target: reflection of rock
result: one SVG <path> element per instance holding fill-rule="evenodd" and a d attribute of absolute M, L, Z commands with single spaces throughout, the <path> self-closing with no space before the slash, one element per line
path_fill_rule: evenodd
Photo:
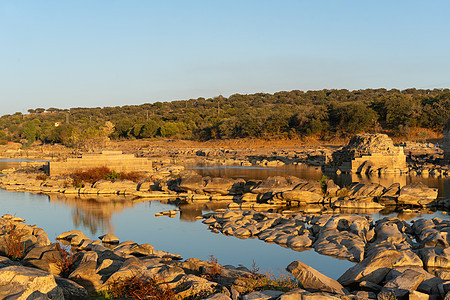
<path fill-rule="evenodd" d="M 180 220 L 192 222 L 197 220 L 199 216 L 201 216 L 202 215 L 204 211 L 213 211 L 218 209 L 222 209 L 227 207 L 228 203 L 208 202 L 210 203 L 200 204 L 194 204 L 184 205 L 180 206 Z"/>
<path fill-rule="evenodd" d="M 335 171 L 339 170 L 346 173 L 398 173 L 406 170 L 406 156 L 403 151 L 403 147 L 396 147 L 388 136 L 384 134 L 358 134 L 351 139 L 348 145 L 339 150 L 335 151 L 332 155 L 332 159 L 326 168 Z"/>

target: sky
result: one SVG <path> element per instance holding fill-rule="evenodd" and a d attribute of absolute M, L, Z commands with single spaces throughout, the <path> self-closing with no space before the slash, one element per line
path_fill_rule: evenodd
<path fill-rule="evenodd" d="M 0 115 L 11 114 L 37 108 L 57 108 L 118 106 L 217 96 L 297 90 L 389 88 L 448 88 L 450 84 L 450 1 L 444 0 L 423 1 L 383 0 L 372 1 L 352 0 L 269 0 L 182 0 L 178 1 L 122 0 L 20 0 L 0 0 Z"/>

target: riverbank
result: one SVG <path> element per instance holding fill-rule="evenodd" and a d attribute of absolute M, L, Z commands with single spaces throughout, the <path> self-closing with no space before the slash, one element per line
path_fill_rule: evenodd
<path fill-rule="evenodd" d="M 319 235 L 314 247 L 337 254 L 345 254 L 345 258 L 360 261 L 335 281 L 301 262 L 295 261 L 286 266 L 293 278 L 270 278 L 258 272 L 256 265 L 251 268 L 220 265 L 213 255 L 209 261 L 190 258 L 185 260 L 179 255 L 157 250 L 151 244 L 140 244 L 130 241 L 121 242 L 118 237 L 108 234 L 93 241 L 78 230 L 61 233 L 57 238 L 59 242 L 51 242 L 44 231 L 36 226 L 25 225 L 23 219 L 6 214 L 0 220 L 2 231 L 0 246 L 1 261 L 0 266 L 0 281 L 7 288 L 0 291 L 2 298 L 14 295 L 26 300 L 30 296 L 44 295 L 52 299 L 89 299 L 94 295 L 112 294 L 112 289 L 125 288 L 129 278 L 154 279 L 154 284 L 170 292 L 174 299 L 255 299 L 374 299 L 389 295 L 400 298 L 419 299 L 442 299 L 449 293 L 450 262 L 447 234 L 450 229 L 450 222 L 438 219 L 429 220 L 419 219 L 411 225 L 396 218 L 386 218 L 373 223 L 370 219 L 356 215 L 311 217 L 300 214 L 287 216 L 249 212 L 241 214 L 240 218 L 255 219 L 269 227 L 275 224 L 278 231 L 287 230 L 292 234 L 295 227 L 302 232 L 301 236 L 307 231 Z M 219 213 L 206 217 L 231 221 L 238 218 Z M 25 247 L 11 247 L 11 240 Z"/>

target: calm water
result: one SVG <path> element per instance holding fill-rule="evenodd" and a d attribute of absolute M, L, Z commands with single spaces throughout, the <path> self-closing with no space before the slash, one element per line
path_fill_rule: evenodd
<path fill-rule="evenodd" d="M 49 237 L 52 241 L 61 233 L 68 230 L 80 229 L 93 240 L 105 233 L 111 232 L 117 235 L 121 241 L 130 240 L 140 243 L 150 243 L 157 249 L 179 254 L 185 259 L 192 257 L 208 260 L 209 255 L 214 255 L 221 264 L 242 265 L 250 268 L 254 260 L 263 270 L 277 272 L 296 259 L 302 261 L 323 273 L 335 279 L 353 265 L 351 262 L 317 254 L 314 250 L 299 252 L 284 248 L 275 244 L 268 244 L 256 239 L 240 239 L 212 233 L 199 221 L 194 217 L 222 206 L 219 204 L 182 207 L 180 213 L 173 218 L 165 217 L 154 217 L 155 213 L 177 207 L 163 200 L 137 202 L 120 196 L 90 198 L 86 197 L 68 197 L 58 194 L 49 196 L 22 192 L 8 192 L 0 189 L 0 214 L 8 213 L 25 218 L 28 224 L 35 224 L 47 231 Z M 197 170 L 203 175 L 263 179 L 269 176 L 286 174 L 314 179 L 320 179 L 322 175 L 319 170 L 312 168 L 308 169 L 298 168 L 296 172 L 290 168 L 270 169 L 262 169 L 224 168 L 220 167 Z M 429 182 L 447 190 L 441 194 L 447 196 L 449 188 L 448 181 Z M 449 217 L 440 211 L 433 214 L 412 216 L 429 218 L 436 216 L 444 219 Z M 373 215 L 375 219 L 384 217 L 380 212 Z"/>

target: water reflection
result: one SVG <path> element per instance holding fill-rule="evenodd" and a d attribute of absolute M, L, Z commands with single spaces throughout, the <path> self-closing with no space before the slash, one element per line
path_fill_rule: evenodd
<path fill-rule="evenodd" d="M 130 197 L 120 196 L 119 195 L 105 196 L 96 195 L 95 197 L 87 195 L 75 195 L 53 194 L 49 194 L 49 201 L 64 203 L 66 206 L 71 208 L 72 220 L 75 227 L 79 227 L 88 228 L 91 234 L 96 235 L 102 232 L 114 232 L 115 230 L 113 223 L 111 222 L 111 218 L 114 214 L 119 213 L 126 209 L 134 207 L 134 203 Z"/>

